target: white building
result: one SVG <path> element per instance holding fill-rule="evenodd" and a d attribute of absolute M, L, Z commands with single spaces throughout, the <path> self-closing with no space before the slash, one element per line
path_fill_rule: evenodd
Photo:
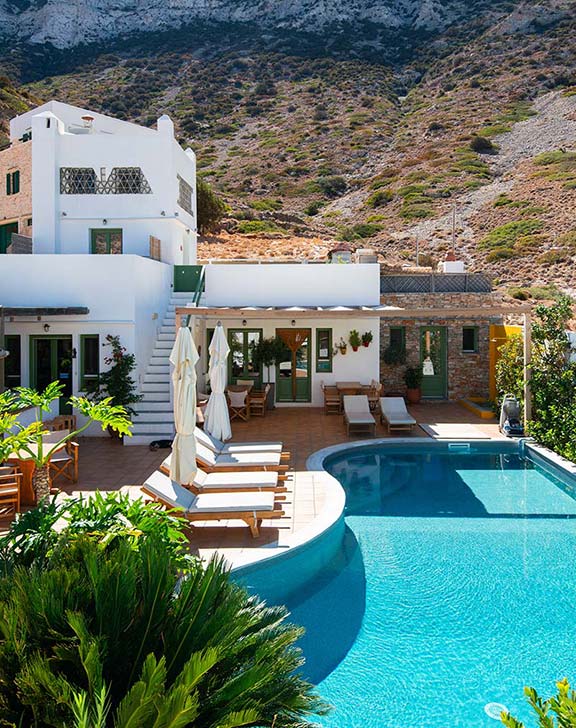
<path fill-rule="evenodd" d="M 117 335 L 126 349 L 137 357 L 136 381 L 142 396 L 131 444 L 173 435 L 168 356 L 174 340 L 177 307 L 186 306 L 195 313 L 190 322 L 201 354 L 200 386 L 207 371 L 207 342 L 218 319 L 227 329 L 232 351 L 229 374 L 230 384 L 249 377 L 258 386 L 269 380 L 276 385 L 275 400 L 280 405 L 318 406 L 322 403 L 321 381 L 351 380 L 366 383 L 379 378 L 379 266 L 375 264 L 327 264 L 197 265 L 196 248 L 195 156 L 191 150 L 183 151 L 174 138 L 172 121 L 163 115 L 152 130 L 58 102 L 50 102 L 11 121 L 11 147 L 0 153 L 0 176 L 6 175 L 6 195 L 0 195 L 0 246 L 0 263 L 0 305 L 4 309 L 5 347 L 11 352 L 5 363 L 5 386 L 28 385 L 41 388 L 57 378 L 65 384 L 65 396 L 85 392 L 87 383 L 107 368 L 106 335 Z M 257 340 L 277 336 L 299 341 L 296 368 L 285 363 L 270 373 L 255 370 L 252 353 Z M 341 355 L 336 345 L 353 331 L 372 334 L 371 344 Z"/>

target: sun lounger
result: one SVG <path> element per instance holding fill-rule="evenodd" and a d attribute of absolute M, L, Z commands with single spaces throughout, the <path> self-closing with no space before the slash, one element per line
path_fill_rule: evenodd
<path fill-rule="evenodd" d="M 265 441 L 259 442 L 237 442 L 225 443 L 214 437 L 204 430 L 195 427 L 196 440 L 217 454 L 229 454 L 237 452 L 241 453 L 258 452 L 277 453 L 282 454 L 283 445 L 282 442 L 269 442 Z M 289 452 L 284 454 L 288 456 Z"/>
<path fill-rule="evenodd" d="M 376 421 L 370 411 L 368 397 L 365 395 L 346 395 L 343 397 L 344 417 L 347 426 L 347 430 L 349 437 L 352 431 L 357 432 L 366 432 L 374 437 Z"/>
<path fill-rule="evenodd" d="M 259 470 L 284 472 L 288 470 L 288 465 L 281 464 L 282 457 L 280 453 L 268 452 L 228 452 L 216 454 L 197 440 L 196 455 L 198 464 L 204 470 L 208 472 L 221 471 L 235 471 L 248 470 L 257 471 Z"/>
<path fill-rule="evenodd" d="M 192 482 L 184 486 L 197 494 L 209 492 L 260 491 L 270 491 L 280 493 L 284 493 L 287 489 L 283 482 L 279 481 L 278 473 L 261 471 L 253 472 L 241 472 L 207 473 L 199 468 Z M 154 473 L 151 477 L 158 475 L 170 476 L 171 458 L 169 454 L 160 466 L 161 473 Z"/>
<path fill-rule="evenodd" d="M 258 537 L 262 520 L 267 519 L 278 518 L 284 515 L 283 511 L 277 507 L 273 493 L 255 492 L 221 493 L 208 493 L 197 495 L 173 482 L 169 477 L 164 476 L 160 478 L 150 479 L 141 487 L 143 492 L 166 507 L 181 510 L 188 521 L 203 521 L 229 519 L 240 519 L 248 525 L 254 538 Z"/>
<path fill-rule="evenodd" d="M 406 430 L 411 431 L 414 426 L 418 423 L 407 411 L 404 399 L 401 397 L 380 397 L 381 419 L 382 423 L 386 425 L 388 432 L 392 430 Z"/>

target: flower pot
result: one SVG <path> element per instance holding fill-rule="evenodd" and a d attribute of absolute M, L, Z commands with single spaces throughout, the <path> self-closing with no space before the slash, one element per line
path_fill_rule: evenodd
<path fill-rule="evenodd" d="M 367 347 L 368 349 L 370 342 L 364 342 L 363 345 L 366 349 Z"/>
<path fill-rule="evenodd" d="M 339 347 L 340 354 L 342 355 L 346 355 L 347 351 L 347 347 Z"/>
<path fill-rule="evenodd" d="M 352 350 L 355 352 L 357 352 L 359 347 L 357 346 L 352 346 Z"/>
<path fill-rule="evenodd" d="M 418 404 L 421 399 L 421 388 L 407 388 L 406 393 L 406 398 L 410 404 Z"/>

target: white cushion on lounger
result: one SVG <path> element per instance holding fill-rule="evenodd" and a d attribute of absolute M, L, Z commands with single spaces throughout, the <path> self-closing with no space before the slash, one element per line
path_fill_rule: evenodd
<path fill-rule="evenodd" d="M 217 455 L 197 441 L 197 457 L 200 462 L 205 463 L 210 467 L 239 465 L 245 467 L 249 467 L 252 465 L 256 467 L 277 466 L 280 464 L 280 453 L 261 453 L 257 452 L 237 453 L 225 453 Z"/>
<path fill-rule="evenodd" d="M 207 474 L 199 468 L 192 484 L 199 488 L 219 488 L 231 490 L 235 488 L 240 489 L 248 487 L 269 488 L 277 486 L 278 482 L 278 474 L 275 472 L 267 472 L 263 471 L 253 472 L 226 472 L 220 473 L 216 472 Z"/>
<path fill-rule="evenodd" d="M 274 494 L 265 492 L 255 491 L 257 492 L 219 493 L 205 493 L 194 497 L 195 499 L 192 505 L 188 510 L 189 513 L 195 513 L 263 511 L 270 511 L 274 510 Z"/>
<path fill-rule="evenodd" d="M 283 446 L 281 442 L 237 442 L 225 443 L 214 437 L 206 431 L 196 427 L 195 432 L 197 441 L 204 445 L 215 453 L 250 452 L 254 451 L 259 452 L 273 452 L 281 453 Z"/>
<path fill-rule="evenodd" d="M 382 397 L 380 399 L 381 411 L 383 416 L 390 424 L 403 425 L 412 425 L 416 424 L 416 421 L 407 411 L 404 399 L 401 397 Z"/>
<path fill-rule="evenodd" d="M 144 487 L 153 494 L 177 508 L 187 511 L 194 504 L 195 495 L 188 490 L 173 481 L 166 475 L 158 471 L 154 471 L 147 479 L 144 484 Z"/>
<path fill-rule="evenodd" d="M 375 420 L 370 411 L 368 399 L 366 395 L 345 395 L 343 398 L 343 402 L 345 417 L 348 422 L 352 424 L 375 424 Z"/>
<path fill-rule="evenodd" d="M 171 480 L 168 476 L 156 471 L 145 481 L 144 486 L 148 491 L 165 502 L 188 513 L 206 512 L 247 511 L 274 510 L 274 494 L 257 491 L 253 492 L 223 493 L 208 493 L 195 495 Z"/>

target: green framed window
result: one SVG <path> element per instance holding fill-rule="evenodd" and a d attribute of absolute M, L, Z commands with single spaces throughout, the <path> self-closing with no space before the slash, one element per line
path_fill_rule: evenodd
<path fill-rule="evenodd" d="M 9 356 L 4 361 L 4 387 L 9 390 L 22 385 L 21 372 L 21 339 L 20 335 L 6 335 L 4 338 L 4 348 L 9 352 Z"/>
<path fill-rule="evenodd" d="M 228 342 L 230 347 L 229 364 L 229 382 L 234 385 L 237 380 L 253 379 L 256 387 L 260 386 L 262 379 L 262 373 L 257 363 L 254 350 L 262 338 L 262 329 L 228 329 Z"/>
<path fill-rule="evenodd" d="M 477 353 L 479 349 L 479 334 L 477 326 L 466 326 L 462 328 L 462 353 Z"/>
<path fill-rule="evenodd" d="M 389 330 L 389 344 L 390 348 L 397 350 L 405 351 L 406 345 L 406 331 L 405 327 L 401 326 L 391 326 Z"/>
<path fill-rule="evenodd" d="M 122 229 L 90 229 L 91 254 L 122 254 L 123 250 L 123 240 Z"/>
<path fill-rule="evenodd" d="M 99 334 L 80 335 L 80 390 L 85 391 L 89 390 L 91 386 L 98 381 L 100 370 L 99 366 L 100 362 L 99 339 Z"/>
<path fill-rule="evenodd" d="M 316 329 L 316 373 L 331 373 L 333 369 L 332 356 L 333 358 L 333 333 L 332 329 L 325 328 L 321 329 Z"/>
<path fill-rule="evenodd" d="M 18 194 L 20 190 L 20 174 L 19 170 L 15 170 L 6 174 L 6 193 L 8 196 Z"/>

